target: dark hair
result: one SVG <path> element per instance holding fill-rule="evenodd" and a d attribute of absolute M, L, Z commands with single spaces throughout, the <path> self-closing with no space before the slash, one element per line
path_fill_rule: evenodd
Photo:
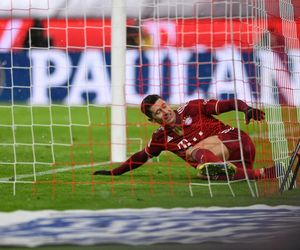
<path fill-rule="evenodd" d="M 152 118 L 152 114 L 150 109 L 155 102 L 159 99 L 162 99 L 162 97 L 158 95 L 154 94 L 153 94 L 146 96 L 141 103 L 141 109 L 142 113 L 144 113 L 147 117 Z"/>

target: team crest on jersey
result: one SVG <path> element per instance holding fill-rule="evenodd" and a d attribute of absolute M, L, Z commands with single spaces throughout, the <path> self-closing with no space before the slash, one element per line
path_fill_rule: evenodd
<path fill-rule="evenodd" d="M 168 136 L 167 137 L 167 142 L 170 142 L 173 138 L 174 137 Z"/>
<path fill-rule="evenodd" d="M 183 123 L 188 126 L 192 124 L 192 118 L 189 116 L 188 116 L 183 119 Z"/>

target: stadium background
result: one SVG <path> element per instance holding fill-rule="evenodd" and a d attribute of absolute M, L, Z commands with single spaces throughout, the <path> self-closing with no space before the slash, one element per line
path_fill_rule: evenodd
<path fill-rule="evenodd" d="M 139 104 L 144 94 L 159 93 L 171 103 L 177 104 L 196 98 L 217 98 L 226 99 L 234 94 L 233 73 L 242 88 L 237 88 L 237 97 L 248 102 L 258 102 L 272 105 L 277 103 L 284 104 L 299 105 L 299 75 L 289 73 L 289 69 L 299 73 L 300 66 L 297 60 L 292 59 L 300 53 L 295 41 L 286 51 L 283 26 L 280 16 L 279 4 L 272 4 L 272 1 L 265 1 L 265 8 L 268 13 L 267 26 L 273 53 L 261 53 L 257 55 L 261 64 L 260 69 L 265 70 L 267 76 L 271 74 L 268 70 L 268 63 L 273 62 L 278 70 L 274 80 L 279 93 L 272 93 L 271 88 L 257 89 L 257 69 L 254 63 L 254 45 L 262 46 L 260 39 L 266 30 L 256 29 L 246 7 L 247 1 L 229 6 L 229 1 L 214 1 L 214 12 L 211 20 L 210 1 L 189 1 L 173 8 L 167 5 L 168 1 L 158 1 L 159 7 L 153 7 L 150 1 L 140 1 L 141 9 L 134 7 L 134 1 L 128 1 L 128 26 L 133 25 L 140 14 L 141 32 L 149 37 L 149 44 L 144 46 L 141 55 L 137 46 L 128 46 L 127 59 L 126 102 L 130 104 Z M 2 4 L 0 25 L 1 67 L 1 84 L 0 101 L 28 102 L 33 104 L 64 103 L 77 105 L 85 103 L 88 97 L 90 103 L 101 104 L 110 104 L 110 67 L 111 59 L 110 54 L 111 38 L 110 3 L 102 1 L 81 6 L 79 1 L 54 1 L 43 7 L 37 5 L 26 11 L 26 1 L 12 1 L 15 10 L 9 11 L 8 0 Z M 294 11 L 298 38 L 300 33 L 298 1 L 294 1 Z M 176 68 L 180 64 L 184 65 L 183 76 L 178 76 Z M 225 19 L 230 14 L 235 20 Z M 236 61 L 234 73 L 232 61 Z M 49 75 L 47 68 L 48 61 L 50 62 Z M 294 55 L 289 60 L 289 54 Z M 66 98 L 69 92 L 71 97 Z M 68 10 L 64 13 L 66 5 Z M 43 18 L 47 12 L 47 18 Z M 48 7 L 49 11 L 43 8 Z"/>
<path fill-rule="evenodd" d="M 265 7 L 268 13 L 268 29 L 273 38 L 273 52 L 278 54 L 276 62 L 280 73 L 275 76 L 275 84 L 281 92 L 279 97 L 274 93 L 256 91 L 256 74 L 253 60 L 254 52 L 252 45 L 253 41 L 262 47 L 266 45 L 252 36 L 252 27 L 247 8 L 243 8 L 249 1 L 213 1 L 215 22 L 211 23 L 209 19 L 212 15 L 210 7 L 211 1 L 182 1 L 180 6 L 166 8 L 172 1 L 139 1 L 142 6 L 148 6 L 143 10 L 136 8 L 136 1 L 128 1 L 128 25 L 134 25 L 137 17 L 143 19 L 143 30 L 150 38 L 141 55 L 135 49 L 138 43 L 128 47 L 127 56 L 127 104 L 139 104 L 143 94 L 157 92 L 173 103 L 177 104 L 199 96 L 205 98 L 213 97 L 228 98 L 233 93 L 232 64 L 227 62 L 233 59 L 231 43 L 232 39 L 236 48 L 234 58 L 241 58 L 241 63 L 235 65 L 244 88 L 251 90 L 254 94 L 250 96 L 248 92 L 238 92 L 238 97 L 247 101 L 274 105 L 278 101 L 283 105 L 299 105 L 299 92 L 291 90 L 299 90 L 299 76 L 288 74 L 291 67 L 296 72 L 300 72 L 300 64 L 296 61 L 289 61 L 285 50 L 284 37 L 279 5 L 270 0 L 265 2 Z M 78 105 L 89 103 L 105 105 L 110 103 L 110 12 L 110 1 L 48 1 L 1 1 L 0 6 L 0 45 L 1 51 L 0 84 L 0 101 L 6 104 L 26 104 L 43 105 L 51 103 Z M 181 91 L 176 84 L 177 79 L 173 65 L 179 65 L 178 57 L 186 64 L 185 77 L 186 95 L 180 95 Z M 163 89 L 154 88 L 159 81 L 148 76 L 157 71 L 153 64 L 156 51 L 161 53 L 159 65 L 163 73 L 162 82 Z M 300 33 L 299 16 L 299 1 L 293 0 L 298 38 Z M 160 22 L 159 27 L 149 18 L 169 16 L 170 20 Z M 299 48 L 291 47 L 289 51 L 293 55 L 300 55 Z M 201 30 L 201 36 L 187 35 L 189 31 Z M 229 29 L 228 16 L 238 18 Z M 215 92 L 210 88 L 214 81 L 218 83 L 217 89 L 222 91 Z M 262 61 L 267 65 L 270 61 L 271 55 L 267 54 Z M 288 85 L 288 91 L 282 90 L 281 85 Z M 145 63 L 142 67 L 136 67 L 141 60 Z M 292 212 L 296 223 L 300 218 Z M 153 3 L 158 4 L 159 9 L 151 7 Z M 287 236 L 289 243 L 296 240 Z M 212 37 L 211 30 L 217 33 Z M 68 92 L 72 98 L 66 98 Z M 51 88 L 45 83 L 49 81 Z M 89 77 L 83 77 L 88 72 Z M 176 23 L 172 18 L 177 18 Z M 242 2 L 242 6 L 236 3 Z M 80 80 L 81 84 L 76 85 Z"/>

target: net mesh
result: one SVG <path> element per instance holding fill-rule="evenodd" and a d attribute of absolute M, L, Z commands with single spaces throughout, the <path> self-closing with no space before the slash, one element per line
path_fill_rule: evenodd
<path fill-rule="evenodd" d="M 248 189 L 252 195 L 274 193 L 278 188 L 300 134 L 299 123 L 300 119 L 299 98 L 300 94 L 299 77 L 300 68 L 299 29 L 299 4 L 295 1 L 284 0 L 274 1 L 265 0 L 225 1 L 139 1 L 134 4 L 128 1 L 126 69 L 126 81 L 125 92 L 127 112 L 126 130 L 127 134 L 127 157 L 145 147 L 158 126 L 150 123 L 139 111 L 140 101 L 148 94 L 159 94 L 176 109 L 183 103 L 196 99 L 220 99 L 239 98 L 251 106 L 265 111 L 267 119 L 263 122 L 252 122 L 245 127 L 243 114 L 235 111 L 217 118 L 248 133 L 256 146 L 255 168 L 277 165 L 277 179 L 252 182 L 246 177 L 245 185 L 236 184 L 236 181 L 228 180 L 222 183 L 209 180 L 201 181 L 197 179 L 195 170 L 175 155 L 165 152 L 150 160 L 146 165 L 121 177 L 100 177 L 91 175 L 97 169 L 112 169 L 120 165 L 111 161 L 110 135 L 111 131 L 111 23 L 110 14 L 111 2 L 105 1 L 86 5 L 83 10 L 71 1 L 51 2 L 43 1 L 39 4 L 31 2 L 26 6 L 14 6 L 14 0 L 0 8 L 5 17 L 0 22 L 0 127 L 0 184 L 4 184 L 16 194 L 19 183 L 31 183 L 35 192 L 52 183 L 52 192 L 56 193 L 59 184 L 75 192 L 78 185 L 89 186 L 92 193 L 97 185 L 107 185 L 111 191 L 126 184 L 134 194 L 139 190 L 139 183 L 152 193 L 162 186 L 172 193 L 190 188 L 191 193 L 217 194 L 223 190 L 217 186 L 225 185 L 233 196 Z"/>

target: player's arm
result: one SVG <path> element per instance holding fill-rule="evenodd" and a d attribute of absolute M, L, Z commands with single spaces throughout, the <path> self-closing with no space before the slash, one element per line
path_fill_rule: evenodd
<path fill-rule="evenodd" d="M 134 154 L 124 162 L 118 167 L 111 170 L 99 170 L 94 172 L 93 174 L 96 175 L 120 175 L 124 173 L 137 168 L 141 166 L 148 161 L 149 158 L 152 158 L 146 153 L 145 149 L 142 150 Z"/>
<path fill-rule="evenodd" d="M 118 167 L 111 170 L 99 170 L 93 173 L 95 175 L 122 175 L 122 174 L 135 169 L 141 166 L 148 161 L 148 159 L 158 156 L 164 150 L 164 144 L 160 143 L 157 140 L 158 137 L 156 131 L 152 136 L 152 137 L 144 149 L 138 152 L 137 152 L 130 157 Z"/>
<path fill-rule="evenodd" d="M 235 101 L 235 99 L 231 99 L 227 100 L 210 100 L 203 104 L 205 106 L 204 108 L 206 113 L 209 114 L 213 114 L 215 115 L 223 113 L 230 111 L 236 110 Z M 237 109 L 245 114 L 246 125 L 247 124 L 249 123 L 251 119 L 258 120 L 260 120 L 259 121 L 264 119 L 265 114 L 263 111 L 249 106 L 244 102 L 242 100 L 236 99 L 237 105 Z"/>

